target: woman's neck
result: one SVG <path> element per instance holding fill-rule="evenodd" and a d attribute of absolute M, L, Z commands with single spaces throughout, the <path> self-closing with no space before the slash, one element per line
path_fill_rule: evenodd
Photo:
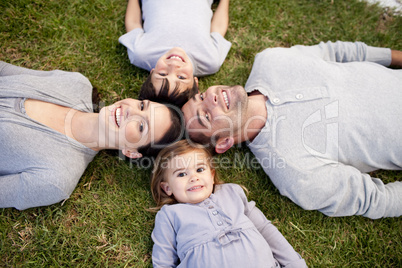
<path fill-rule="evenodd" d="M 79 142 L 85 146 L 95 151 L 98 151 L 105 148 L 101 147 L 99 143 L 100 136 L 102 132 L 100 131 L 99 126 L 98 113 L 87 113 L 72 109 L 71 108 L 69 112 L 66 116 L 65 132 L 67 136 Z"/>

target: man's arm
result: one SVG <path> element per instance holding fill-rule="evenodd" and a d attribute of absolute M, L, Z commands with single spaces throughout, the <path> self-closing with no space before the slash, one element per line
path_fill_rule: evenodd
<path fill-rule="evenodd" d="M 282 195 L 286 196 L 298 205 L 307 210 L 318 210 L 328 216 L 342 216 L 361 215 L 369 218 L 376 219 L 384 217 L 397 217 L 402 215 L 402 182 L 397 181 L 392 183 L 384 184 L 380 179 L 371 177 L 369 174 L 363 173 L 351 166 L 340 163 L 332 164 L 324 164 L 311 170 L 302 170 L 298 167 L 288 164 L 286 168 L 278 168 L 270 169 L 264 168 L 271 179 Z"/>
<path fill-rule="evenodd" d="M 127 7 L 125 18 L 125 23 L 126 31 L 129 32 L 132 30 L 136 28 L 142 28 L 142 18 L 141 9 L 140 7 L 139 0 L 129 0 Z"/>
<path fill-rule="evenodd" d="M 223 36 L 224 37 L 227 31 L 229 23 L 229 0 L 220 0 L 219 4 L 216 10 L 215 11 L 211 21 L 211 32 L 217 32 Z"/>
<path fill-rule="evenodd" d="M 311 46 L 303 46 L 299 45 L 292 47 L 293 50 L 297 50 L 301 53 L 308 55 L 317 56 L 327 61 L 340 62 L 340 63 L 351 62 L 360 62 L 365 61 L 372 62 L 380 64 L 384 66 L 390 66 L 391 62 L 391 49 L 387 48 L 377 47 L 370 46 L 362 42 L 341 42 L 343 41 L 332 42 L 322 42 L 317 45 Z"/>

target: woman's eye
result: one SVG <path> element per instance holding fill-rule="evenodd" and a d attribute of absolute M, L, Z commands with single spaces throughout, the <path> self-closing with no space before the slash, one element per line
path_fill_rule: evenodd
<path fill-rule="evenodd" d="M 141 122 L 139 127 L 139 131 L 142 132 L 143 132 L 144 128 L 144 124 L 145 123 Z"/>
<path fill-rule="evenodd" d="M 164 73 L 159 73 L 160 76 L 166 76 L 166 74 Z"/>
<path fill-rule="evenodd" d="M 210 121 L 209 115 L 207 114 L 205 114 L 205 118 L 209 121 Z"/>
<path fill-rule="evenodd" d="M 182 172 L 178 174 L 178 177 L 183 177 L 187 174 L 183 172 Z"/>
<path fill-rule="evenodd" d="M 199 168 L 198 167 L 197 172 L 202 172 L 206 169 L 204 168 Z"/>
<path fill-rule="evenodd" d="M 200 98 L 203 102 L 204 98 L 203 93 L 200 94 Z"/>
<path fill-rule="evenodd" d="M 141 111 L 143 111 L 144 107 L 144 103 L 145 102 L 141 101 L 140 108 Z"/>

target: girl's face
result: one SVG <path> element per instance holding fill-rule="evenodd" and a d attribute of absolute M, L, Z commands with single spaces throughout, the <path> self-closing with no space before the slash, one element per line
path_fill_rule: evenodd
<path fill-rule="evenodd" d="M 140 147 L 161 139 L 172 125 L 168 108 L 164 105 L 146 100 L 143 101 L 134 99 L 125 99 L 102 109 L 99 114 L 100 140 L 104 148 L 119 149 L 126 155 L 133 158 L 140 157 L 136 149 Z"/>
<path fill-rule="evenodd" d="M 164 79 L 167 79 L 169 82 L 169 95 L 171 94 L 173 89 L 177 87 L 179 88 L 179 92 L 182 92 L 188 89 L 193 87 L 193 84 L 199 81 L 193 77 L 193 66 L 190 59 L 184 50 L 178 47 L 174 47 L 162 56 L 158 60 L 155 67 L 151 72 L 151 80 L 153 85 L 156 90 L 156 95 L 158 95 Z"/>
<path fill-rule="evenodd" d="M 190 203 L 195 204 L 201 202 L 210 196 L 213 190 L 215 170 L 211 170 L 210 165 L 210 160 L 203 151 L 196 149 L 192 151 L 175 157 L 170 160 L 165 168 L 164 176 L 164 180 L 160 185 L 167 195 L 173 195 L 179 203 Z"/>

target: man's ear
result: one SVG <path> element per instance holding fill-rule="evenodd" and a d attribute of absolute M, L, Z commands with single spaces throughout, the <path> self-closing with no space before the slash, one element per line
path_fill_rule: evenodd
<path fill-rule="evenodd" d="M 194 77 L 194 81 L 196 84 L 198 88 L 198 78 L 196 77 Z"/>
<path fill-rule="evenodd" d="M 169 196 L 173 195 L 172 194 L 172 192 L 169 186 L 168 182 L 161 182 L 160 185 L 163 191 Z"/>
<path fill-rule="evenodd" d="M 150 74 L 152 74 L 154 70 L 154 68 L 152 68 L 150 72 Z"/>
<path fill-rule="evenodd" d="M 138 150 L 123 149 L 122 152 L 125 156 L 133 159 L 140 158 L 142 157 L 142 154 L 137 151 Z"/>
<path fill-rule="evenodd" d="M 218 140 L 216 145 L 215 147 L 215 151 L 220 154 L 225 152 L 232 147 L 234 143 L 234 139 L 232 137 L 228 137 L 226 138 L 222 138 Z"/>

